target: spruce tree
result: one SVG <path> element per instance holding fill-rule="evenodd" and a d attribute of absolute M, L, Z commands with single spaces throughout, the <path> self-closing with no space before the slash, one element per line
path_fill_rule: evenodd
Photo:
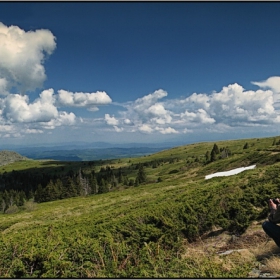
<path fill-rule="evenodd" d="M 212 162 L 216 160 L 216 154 L 214 150 L 215 149 L 212 149 L 210 157 L 210 161 Z"/>
<path fill-rule="evenodd" d="M 98 192 L 99 194 L 104 193 L 105 193 L 109 192 L 109 188 L 107 180 L 106 182 L 102 177 Z"/>
<path fill-rule="evenodd" d="M 243 147 L 243 149 L 248 149 L 249 147 L 248 143 L 246 141 L 246 143 Z"/>
<path fill-rule="evenodd" d="M 89 180 L 89 184 L 91 189 L 91 193 L 93 194 L 97 194 L 98 192 L 98 187 L 96 177 L 92 174 L 90 174 Z"/>
<path fill-rule="evenodd" d="M 217 154 L 221 153 L 220 152 L 218 147 L 216 143 L 215 143 L 213 147 L 214 152 Z"/>
<path fill-rule="evenodd" d="M 208 162 L 210 161 L 210 154 L 208 150 L 205 155 L 205 159 L 207 163 Z"/>
<path fill-rule="evenodd" d="M 41 184 L 39 184 L 36 191 L 35 192 L 34 197 L 34 201 L 38 203 L 43 202 L 43 189 Z"/>
<path fill-rule="evenodd" d="M 135 187 L 138 187 L 139 185 L 139 180 L 140 179 L 136 178 L 134 184 Z"/>
<path fill-rule="evenodd" d="M 210 161 L 212 162 L 216 160 L 217 158 L 217 156 L 220 152 L 218 147 L 216 143 L 213 145 L 213 146 L 210 156 Z"/>
<path fill-rule="evenodd" d="M 146 174 L 144 170 L 144 168 L 142 164 L 140 164 L 139 167 L 137 177 L 136 179 L 138 179 L 139 184 L 146 182 Z"/>

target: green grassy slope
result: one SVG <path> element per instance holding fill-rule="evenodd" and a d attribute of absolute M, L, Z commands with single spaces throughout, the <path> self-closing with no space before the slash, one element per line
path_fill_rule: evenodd
<path fill-rule="evenodd" d="M 10 172 L 14 170 L 34 169 L 38 172 L 44 168 L 48 172 L 65 172 L 68 166 L 87 169 L 98 169 L 109 164 L 113 168 L 121 168 L 132 178 L 136 176 L 137 170 L 132 167 L 136 164 L 159 161 L 159 165 L 146 167 L 148 183 L 137 187 L 123 188 L 104 194 L 80 197 L 38 204 L 29 201 L 15 214 L 0 214 L 0 277 L 46 277 L 50 278 L 73 277 L 182 277 L 246 277 L 253 263 L 250 259 L 228 270 L 225 265 L 226 260 L 221 257 L 221 261 L 215 263 L 210 257 L 203 257 L 198 264 L 185 256 L 190 245 L 215 227 L 241 236 L 253 221 L 264 219 L 267 213 L 265 199 L 278 196 L 280 179 L 280 146 L 272 144 L 274 138 L 264 138 L 216 142 L 219 147 L 228 147 L 233 154 L 229 157 L 205 164 L 205 153 L 212 150 L 213 143 L 199 143 L 175 148 L 139 158 L 123 159 L 107 162 L 101 161 L 95 162 L 94 167 L 86 163 L 65 163 L 53 161 L 25 161 L 7 165 L 0 172 Z M 221 177 L 205 180 L 205 175 L 225 170 L 256 164 L 257 168 L 229 177 Z M 250 145 L 248 149 L 243 149 L 246 142 Z M 157 182 L 159 176 L 163 181 Z"/>

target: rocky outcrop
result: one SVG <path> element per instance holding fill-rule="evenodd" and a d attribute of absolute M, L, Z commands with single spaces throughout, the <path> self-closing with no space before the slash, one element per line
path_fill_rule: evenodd
<path fill-rule="evenodd" d="M 0 166 L 4 165 L 18 161 L 25 160 L 29 159 L 13 151 L 2 150 L 1 152 L 0 150 Z"/>

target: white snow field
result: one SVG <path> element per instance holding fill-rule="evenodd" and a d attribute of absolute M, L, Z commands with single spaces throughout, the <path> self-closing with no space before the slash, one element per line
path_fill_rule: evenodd
<path fill-rule="evenodd" d="M 214 177 L 229 176 L 237 174 L 242 172 L 246 170 L 253 169 L 257 166 L 255 165 L 250 165 L 252 166 L 238 168 L 230 170 L 231 171 L 219 172 L 213 174 L 207 175 L 205 177 L 206 181 L 208 179 L 210 179 Z"/>

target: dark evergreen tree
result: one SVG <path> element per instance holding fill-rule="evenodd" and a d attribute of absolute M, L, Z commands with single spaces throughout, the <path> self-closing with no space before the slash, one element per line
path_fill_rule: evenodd
<path fill-rule="evenodd" d="M 124 178 L 122 174 L 120 174 L 118 178 L 118 180 L 119 184 L 123 184 L 124 182 Z"/>
<path fill-rule="evenodd" d="M 57 179 L 55 183 L 57 194 L 58 199 L 57 197 L 58 200 L 61 196 L 61 193 L 63 189 L 63 181 L 62 183 L 61 179 Z"/>
<path fill-rule="evenodd" d="M 39 184 L 36 191 L 35 192 L 34 197 L 34 201 L 38 203 L 42 202 L 44 201 L 43 197 L 44 193 L 43 195 L 43 189 L 41 184 Z"/>
<path fill-rule="evenodd" d="M 212 162 L 216 160 L 217 158 L 217 156 L 220 152 L 218 147 L 216 143 L 213 145 L 213 146 L 212 150 L 210 154 L 210 161 Z"/>
<path fill-rule="evenodd" d="M 58 191 L 57 187 L 53 182 L 51 179 L 49 183 L 44 190 L 44 201 L 53 201 L 59 199 L 60 195 L 60 193 Z"/>
<path fill-rule="evenodd" d="M 216 151 L 215 153 L 214 149 L 212 149 L 210 157 L 210 161 L 212 162 L 216 160 L 217 156 L 216 155 Z"/>
<path fill-rule="evenodd" d="M 138 180 L 139 184 L 146 182 L 147 179 L 146 174 L 144 168 L 142 164 L 139 165 L 138 173 L 136 179 Z"/>
<path fill-rule="evenodd" d="M 109 189 L 108 182 L 102 178 L 101 180 L 101 184 L 100 184 L 98 192 L 99 194 L 104 193 L 110 192 L 109 191 Z"/>
<path fill-rule="evenodd" d="M 125 186 L 129 186 L 129 181 L 127 176 L 125 176 L 124 179 L 124 184 Z"/>
<path fill-rule="evenodd" d="M 22 191 L 20 191 L 19 194 L 18 206 L 23 206 L 26 200 L 26 197 L 24 192 Z"/>
<path fill-rule="evenodd" d="M 134 181 L 135 180 L 131 179 L 130 178 L 128 186 L 133 186 L 134 185 Z"/>
<path fill-rule="evenodd" d="M 61 198 L 67 198 L 74 197 L 78 196 L 79 192 L 78 194 L 77 186 L 73 178 L 69 177 L 67 177 L 67 180 L 65 185 L 64 183 L 63 189 L 61 194 Z"/>
<path fill-rule="evenodd" d="M 207 163 L 208 162 L 210 161 L 210 154 L 208 150 L 205 155 L 205 159 Z"/>
<path fill-rule="evenodd" d="M 134 185 L 136 187 L 140 186 L 139 185 L 139 181 L 138 176 L 135 180 Z"/>
<path fill-rule="evenodd" d="M 248 145 L 247 141 L 243 147 L 243 149 L 248 149 L 249 147 L 249 143 Z"/>
<path fill-rule="evenodd" d="M 0 200 L 1 206 L 0 204 L 2 213 L 4 213 L 7 208 L 6 207 L 6 203 L 4 198 L 2 196 L 1 198 L 1 202 Z"/>
<path fill-rule="evenodd" d="M 28 191 L 24 193 L 28 193 L 26 195 L 26 200 L 28 200 L 34 198 L 34 193 L 32 189 L 28 190 L 26 190 Z"/>
<path fill-rule="evenodd" d="M 90 174 L 89 180 L 89 184 L 91 189 L 91 193 L 93 194 L 97 194 L 98 192 L 98 187 L 96 177 L 92 174 Z"/>
<path fill-rule="evenodd" d="M 217 144 L 215 143 L 213 147 L 214 152 L 217 154 L 221 153 L 220 152 Z"/>

